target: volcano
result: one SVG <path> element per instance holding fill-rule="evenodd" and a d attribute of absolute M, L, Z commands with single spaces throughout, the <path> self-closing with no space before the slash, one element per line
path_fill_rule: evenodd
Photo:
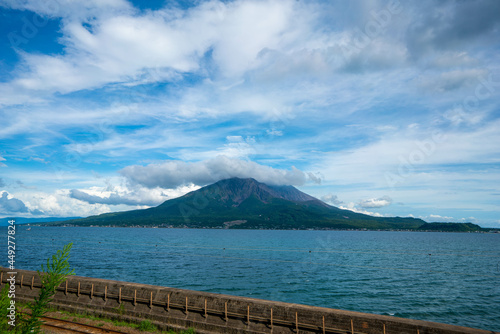
<path fill-rule="evenodd" d="M 376 217 L 338 208 L 330 205 L 291 186 L 277 186 L 264 184 L 251 178 L 229 178 L 204 187 L 180 197 L 166 201 L 159 206 L 147 209 L 103 214 L 80 219 L 75 219 L 62 222 L 55 222 L 51 225 L 108 226 L 132 226 L 210 228 L 272 229 L 416 229 L 426 223 L 422 219 L 394 217 Z"/>

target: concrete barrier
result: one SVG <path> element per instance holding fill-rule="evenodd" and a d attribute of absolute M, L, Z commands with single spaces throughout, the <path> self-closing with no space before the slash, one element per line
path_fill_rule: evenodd
<path fill-rule="evenodd" d="M 71 276 L 57 290 L 51 306 L 57 309 L 135 322 L 147 319 L 163 330 L 178 330 L 192 327 L 199 333 L 339 333 L 392 334 L 396 333 L 421 334 L 429 333 L 438 334 L 467 333 L 484 334 L 496 332 L 431 322 L 317 307 L 203 292 L 85 277 Z M 16 301 L 32 301 L 38 294 L 42 284 L 36 271 L 16 270 Z M 0 268 L 0 284 L 5 284 L 10 276 L 7 268 Z"/>

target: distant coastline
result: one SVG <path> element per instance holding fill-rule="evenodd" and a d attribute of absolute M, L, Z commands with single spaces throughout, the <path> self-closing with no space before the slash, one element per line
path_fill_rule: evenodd
<path fill-rule="evenodd" d="M 219 229 L 278 230 L 332 230 L 355 231 L 424 231 L 447 232 L 491 232 L 491 228 L 485 228 L 470 222 L 427 222 L 419 218 L 394 216 L 394 217 L 369 215 L 333 206 L 301 191 L 292 186 L 282 186 L 268 185 L 251 178 L 241 178 L 233 177 L 206 186 L 179 197 L 168 200 L 155 207 L 118 212 L 113 212 L 81 218 L 61 218 L 21 219 L 17 223 L 23 222 L 47 226 L 82 226 L 174 228 Z"/>
<path fill-rule="evenodd" d="M 389 229 L 347 228 L 293 228 L 289 229 L 277 228 L 245 228 L 249 230 L 295 230 L 324 231 L 374 231 L 407 232 L 429 232 L 452 233 L 496 233 L 500 234 L 500 228 L 483 228 L 478 225 L 470 223 L 426 223 L 426 224 L 416 229 Z M 160 225 L 92 225 L 65 224 L 63 220 L 58 222 L 44 223 L 26 223 L 25 226 L 58 227 L 77 227 L 130 228 L 151 228 L 174 229 L 242 229 L 231 226 L 227 228 L 221 226 L 215 227 L 208 226 L 204 227 L 176 226 Z"/>

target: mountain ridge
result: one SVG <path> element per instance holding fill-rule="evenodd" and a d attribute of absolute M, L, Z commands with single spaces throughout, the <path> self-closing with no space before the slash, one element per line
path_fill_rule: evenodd
<path fill-rule="evenodd" d="M 222 194 L 220 199 L 223 201 L 231 201 L 237 206 L 254 194 L 260 201 L 266 203 L 273 198 L 278 198 L 290 201 L 300 202 L 313 201 L 317 201 L 327 205 L 327 204 L 313 197 L 298 190 L 292 186 L 272 186 L 259 182 L 252 178 L 232 178 L 219 181 L 211 185 L 201 188 L 205 195 L 211 197 L 210 194 Z M 161 206 L 169 201 L 167 201 L 159 205 Z"/>
<path fill-rule="evenodd" d="M 416 229 L 425 223 L 422 219 L 407 217 L 375 217 L 342 209 L 329 205 L 314 197 L 300 191 L 292 186 L 275 186 L 262 183 L 250 178 L 232 178 L 219 181 L 174 199 L 168 200 L 157 206 L 148 209 L 109 213 L 61 222 L 55 222 L 50 225 L 117 226 L 146 226 L 169 227 L 212 228 L 280 229 Z"/>

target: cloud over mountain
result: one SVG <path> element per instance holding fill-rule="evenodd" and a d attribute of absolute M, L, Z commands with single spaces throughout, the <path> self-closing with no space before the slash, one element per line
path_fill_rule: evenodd
<path fill-rule="evenodd" d="M 392 199 L 391 198 L 387 196 L 382 196 L 384 197 L 378 198 L 366 199 L 359 202 L 358 205 L 363 208 L 379 208 L 387 206 L 391 204 L 392 203 Z"/>
<path fill-rule="evenodd" d="M 253 178 L 261 182 L 272 185 L 295 185 L 299 186 L 304 184 L 310 179 L 318 183 L 318 178 L 293 167 L 289 170 L 278 169 L 256 163 L 251 161 L 241 160 L 224 156 L 218 156 L 215 158 L 199 162 L 169 161 L 142 166 L 135 165 L 126 167 L 119 172 L 133 184 L 136 184 L 151 188 L 159 187 L 169 189 L 188 184 L 205 185 L 216 182 L 220 180 L 236 177 L 241 178 Z"/>

